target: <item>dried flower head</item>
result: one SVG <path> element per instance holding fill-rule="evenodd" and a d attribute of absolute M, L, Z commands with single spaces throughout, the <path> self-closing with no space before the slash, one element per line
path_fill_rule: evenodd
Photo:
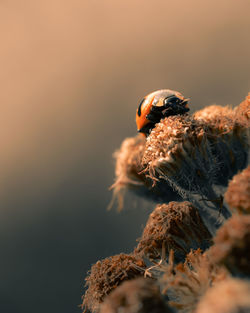
<path fill-rule="evenodd" d="M 162 248 L 168 253 L 172 248 L 174 251 L 176 260 L 181 261 L 185 259 L 186 254 L 190 252 L 190 249 L 196 249 L 200 247 L 204 249 L 208 248 L 211 242 L 211 235 L 202 220 L 197 209 L 189 202 L 170 202 L 167 206 L 166 204 L 158 205 L 150 215 L 145 228 L 143 234 L 135 251 L 135 253 L 153 260 L 161 259 L 162 255 Z"/>
<path fill-rule="evenodd" d="M 165 179 L 171 185 L 179 191 L 183 190 L 190 191 L 199 190 L 203 193 L 204 180 L 210 183 L 216 169 L 214 156 L 210 152 L 210 148 L 207 142 L 206 130 L 203 124 L 196 121 L 185 115 L 186 116 L 171 116 L 158 123 L 147 139 L 145 150 L 142 161 L 152 180 L 157 180 L 159 177 Z"/>
<path fill-rule="evenodd" d="M 215 142 L 220 141 L 219 137 L 213 134 L 208 126 L 203 121 L 199 121 L 187 116 L 171 116 L 158 123 L 147 139 L 144 154 L 142 159 L 143 165 L 150 178 L 156 185 L 159 178 L 165 180 L 167 184 L 171 185 L 184 199 L 188 199 L 193 195 L 199 195 L 207 199 L 218 199 L 220 195 L 215 192 L 212 185 L 217 183 L 221 174 L 224 180 L 224 173 L 220 174 L 221 164 L 218 160 L 219 155 L 215 149 Z M 219 209 L 218 205 L 214 202 L 214 209 Z M 230 157 L 226 153 L 223 158 L 227 159 Z"/>
<path fill-rule="evenodd" d="M 92 266 L 89 276 L 87 276 L 86 281 L 86 285 L 88 288 L 83 298 L 82 308 L 86 311 L 86 310 L 90 310 L 92 312 L 99 312 L 100 303 L 102 303 L 106 295 L 107 295 L 124 281 L 132 279 L 144 274 L 144 270 L 146 266 L 143 260 L 133 255 L 120 254 L 105 259 L 98 262 Z"/>
<path fill-rule="evenodd" d="M 225 199 L 231 209 L 236 208 L 239 212 L 244 213 L 250 213 L 250 166 L 247 167 L 247 168 L 240 173 L 234 176 L 232 180 L 230 182 L 226 193 L 225 194 Z"/>
<path fill-rule="evenodd" d="M 218 231 L 216 236 L 214 239 L 214 244 L 208 252 L 212 261 L 218 264 L 223 264 L 233 275 L 240 276 L 250 276 L 250 256 L 249 252 L 250 240 L 250 215 L 233 215 Z"/>
<path fill-rule="evenodd" d="M 138 278 L 125 282 L 115 290 L 108 296 L 106 297 L 104 302 L 101 306 L 100 313 L 164 313 L 168 313 L 173 312 L 165 303 L 160 293 L 159 287 L 155 280 L 147 278 Z"/>
<path fill-rule="evenodd" d="M 147 196 L 155 200 L 161 201 L 168 199 L 172 200 L 176 200 L 180 198 L 177 193 L 173 191 L 171 187 L 165 184 L 160 183 L 156 186 L 152 186 L 152 181 L 148 178 L 146 173 L 142 171 L 143 169 L 142 162 L 141 162 L 145 147 L 146 140 L 144 136 L 140 135 L 130 138 L 126 138 L 123 142 L 120 149 L 115 152 L 114 156 L 116 160 L 116 168 L 115 173 L 116 177 L 115 182 L 111 187 L 113 190 L 113 199 L 110 206 L 113 206 L 113 202 L 117 197 L 119 205 L 120 210 L 123 206 L 123 192 L 127 189 L 132 191 L 141 196 Z"/>
<path fill-rule="evenodd" d="M 197 251 L 192 251 L 188 254 L 184 264 L 181 263 L 175 266 L 172 260 L 167 264 L 162 266 L 163 275 L 160 280 L 163 289 L 163 293 L 167 293 L 170 299 L 169 304 L 170 305 L 178 309 L 178 312 L 183 313 L 195 312 L 194 311 L 200 299 L 206 292 L 209 288 L 218 282 L 225 279 L 228 275 L 226 271 L 218 266 L 211 263 L 206 253 L 204 255 L 199 248 Z"/>
<path fill-rule="evenodd" d="M 197 307 L 196 313 L 249 313 L 250 311 L 250 282 L 242 280 L 236 279 L 227 279 L 219 283 L 215 286 L 207 291 L 205 295 L 201 300 Z"/>

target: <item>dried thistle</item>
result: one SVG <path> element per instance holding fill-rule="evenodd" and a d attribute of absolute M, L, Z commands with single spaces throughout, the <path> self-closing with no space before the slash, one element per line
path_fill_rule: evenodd
<path fill-rule="evenodd" d="M 164 275 L 160 278 L 160 282 L 163 289 L 163 293 L 167 293 L 170 299 L 169 304 L 170 305 L 178 309 L 178 312 L 182 313 L 186 312 L 190 313 L 194 311 L 200 299 L 206 292 L 209 288 L 218 282 L 225 279 L 228 275 L 226 271 L 218 266 L 211 263 L 206 253 L 203 255 L 200 249 L 190 252 L 187 256 L 185 262 L 174 266 L 173 258 L 173 253 L 168 264 L 162 265 L 161 269 Z"/>
<path fill-rule="evenodd" d="M 202 220 L 197 209 L 189 202 L 170 202 L 168 205 L 164 204 L 158 205 L 150 215 L 145 228 L 143 234 L 135 251 L 135 253 L 151 260 L 157 260 L 161 259 L 163 247 L 168 254 L 171 248 L 174 250 L 176 261 L 181 261 L 185 259 L 186 254 L 190 252 L 190 249 L 195 249 L 200 248 L 204 249 L 208 248 L 211 242 L 211 235 Z"/>
<path fill-rule="evenodd" d="M 173 312 L 166 304 L 161 294 L 158 286 L 155 280 L 147 278 L 138 278 L 125 282 L 105 298 L 104 302 L 101 306 L 100 313 L 164 313 L 168 313 Z"/>
<path fill-rule="evenodd" d="M 143 260 L 133 255 L 120 254 L 105 259 L 94 264 L 91 269 L 89 275 L 86 279 L 86 285 L 88 288 L 83 298 L 82 308 L 83 308 L 85 313 L 88 310 L 92 312 L 99 312 L 100 305 L 103 301 L 106 295 L 107 295 L 124 281 L 132 279 L 144 274 L 144 270 L 146 266 Z"/>
<path fill-rule="evenodd" d="M 232 180 L 230 182 L 226 193 L 225 194 L 225 199 L 231 209 L 236 209 L 241 213 L 250 213 L 250 166 L 247 167 L 247 168 L 240 173 L 234 176 Z"/>
<path fill-rule="evenodd" d="M 250 311 L 250 281 L 246 281 L 237 279 L 227 279 L 219 283 L 215 286 L 207 291 L 205 295 L 201 300 L 197 307 L 196 313 L 249 313 Z"/>
<path fill-rule="evenodd" d="M 167 199 L 174 200 L 180 199 L 177 193 L 174 192 L 172 188 L 164 183 L 160 183 L 156 186 L 152 186 L 152 181 L 148 178 L 146 173 L 142 172 L 143 169 L 141 160 L 145 149 L 145 145 L 146 141 L 144 136 L 140 135 L 130 138 L 126 138 L 123 142 L 120 149 L 115 152 L 114 156 L 116 160 L 116 166 L 115 173 L 116 177 L 115 182 L 111 187 L 113 190 L 113 199 L 110 206 L 113 206 L 113 202 L 117 197 L 119 205 L 118 209 L 121 209 L 123 206 L 123 194 L 126 189 L 130 190 L 141 196 L 147 196 L 155 200 L 159 201 L 163 201 Z"/>
<path fill-rule="evenodd" d="M 214 245 L 210 248 L 209 253 L 211 260 L 215 263 L 223 265 L 234 275 L 239 276 L 250 277 L 250 256 L 249 252 L 250 240 L 250 215 L 233 215 L 218 231 L 216 236 L 214 239 Z"/>

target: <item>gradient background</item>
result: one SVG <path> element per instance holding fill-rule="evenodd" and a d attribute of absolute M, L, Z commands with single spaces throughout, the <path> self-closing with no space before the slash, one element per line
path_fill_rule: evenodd
<path fill-rule="evenodd" d="M 0 29 L 1 33 L 0 66 L 1 105 L 0 120 L 0 172 L 0 310 L 5 313 L 80 312 L 81 295 L 86 272 L 97 259 L 121 252 L 130 252 L 141 232 L 152 204 L 142 201 L 135 207 L 135 199 L 127 198 L 124 211 L 119 215 L 114 209 L 107 213 L 106 208 L 111 198 L 111 192 L 107 188 L 113 183 L 114 164 L 112 154 L 126 136 L 133 136 L 136 132 L 134 119 L 136 107 L 143 96 L 156 89 L 167 88 L 178 90 L 191 99 L 190 106 L 195 109 L 214 103 L 221 104 L 238 104 L 250 90 L 250 4 L 249 0 L 172 1 L 156 0 L 152 1 L 142 0 L 98 0 L 53 0 L 23 1 L 12 0 L 0 2 Z"/>

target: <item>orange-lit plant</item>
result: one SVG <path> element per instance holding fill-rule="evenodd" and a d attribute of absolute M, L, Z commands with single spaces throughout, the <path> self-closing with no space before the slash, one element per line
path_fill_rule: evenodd
<path fill-rule="evenodd" d="M 197 112 L 191 116 L 187 114 L 166 117 L 156 124 L 147 137 L 138 136 L 125 139 L 120 148 L 115 154 L 116 162 L 116 178 L 112 187 L 114 192 L 113 200 L 118 199 L 120 210 L 122 207 L 123 191 L 130 190 L 141 196 L 156 200 L 158 204 L 151 214 L 138 244 L 130 255 L 123 254 L 105 259 L 94 264 L 86 281 L 87 290 L 83 298 L 83 309 L 98 313 L 148 313 L 175 312 L 202 313 L 208 312 L 209 306 L 215 312 L 231 313 L 236 312 L 248 312 L 250 305 L 247 295 L 250 282 L 241 280 L 250 278 L 249 264 L 250 224 L 249 218 L 250 204 L 250 177 L 248 164 L 250 131 L 250 95 L 239 106 L 233 109 L 229 107 L 211 106 Z M 227 293 L 237 295 L 227 303 L 222 299 Z M 236 279 L 231 276 L 241 277 Z"/>

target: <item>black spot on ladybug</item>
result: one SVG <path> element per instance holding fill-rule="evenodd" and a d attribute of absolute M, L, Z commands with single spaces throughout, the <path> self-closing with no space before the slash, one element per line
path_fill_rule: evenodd
<path fill-rule="evenodd" d="M 143 98 L 140 103 L 138 109 L 138 115 L 140 118 L 141 114 L 141 107 L 144 101 L 144 98 Z"/>

